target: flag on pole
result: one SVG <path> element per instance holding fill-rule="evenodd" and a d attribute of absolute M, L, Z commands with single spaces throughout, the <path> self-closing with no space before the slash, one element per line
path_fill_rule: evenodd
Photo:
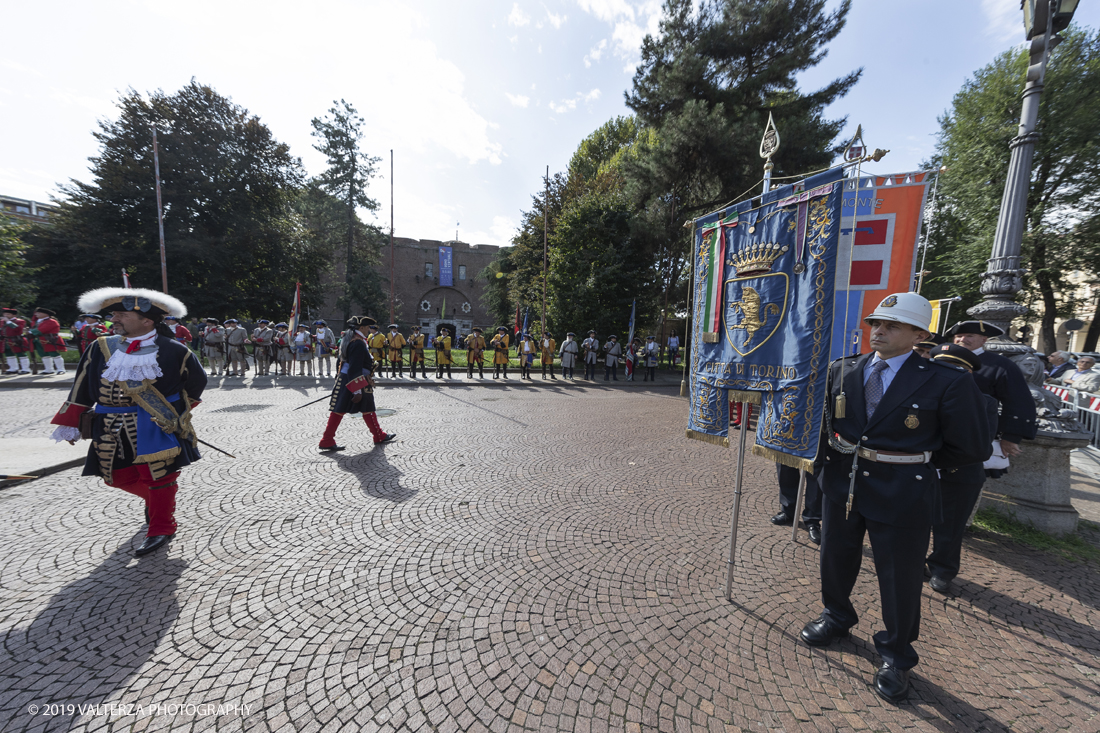
<path fill-rule="evenodd" d="M 444 296 L 441 306 L 441 318 L 446 321 L 446 301 Z"/>
<path fill-rule="evenodd" d="M 521 333 L 527 333 L 529 320 L 530 306 L 528 306 L 525 311 L 523 320 L 523 324 Z"/>
<path fill-rule="evenodd" d="M 517 305 L 515 316 L 514 327 L 514 335 L 518 335 L 520 332 L 520 306 Z"/>
<path fill-rule="evenodd" d="M 301 309 L 300 308 L 300 283 L 296 283 L 296 292 L 294 298 L 291 315 L 288 322 L 289 324 L 289 334 L 295 334 L 299 325 Z"/>
<path fill-rule="evenodd" d="M 717 343 L 722 321 L 722 290 L 725 273 L 725 232 L 730 228 L 737 226 L 738 214 L 734 212 L 727 217 L 703 225 L 699 255 L 700 261 L 705 273 L 703 341 L 707 343 Z"/>
<path fill-rule="evenodd" d="M 132 287 L 129 279 L 128 274 L 125 268 L 122 268 L 122 274 L 123 286 L 128 289 Z"/>
<path fill-rule="evenodd" d="M 633 342 L 635 329 L 636 303 L 636 298 L 632 303 L 632 307 L 629 325 L 629 332 L 627 341 L 626 343 L 628 349 Z"/>

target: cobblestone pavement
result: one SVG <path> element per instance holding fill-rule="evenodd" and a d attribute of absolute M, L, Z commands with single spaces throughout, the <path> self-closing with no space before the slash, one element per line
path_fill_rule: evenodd
<path fill-rule="evenodd" d="M 236 461 L 212 453 L 184 473 L 178 513 L 180 532 L 168 549 L 137 561 L 129 556 L 143 534 L 137 500 L 71 470 L 0 492 L 0 636 L 0 730 L 28 730 L 671 731 L 843 730 L 1034 731 L 1100 729 L 1100 585 L 1095 567 L 1064 562 L 980 532 L 968 538 L 954 597 L 924 591 L 919 664 L 909 703 L 896 707 L 880 702 L 868 685 L 877 660 L 870 637 L 880 626 L 877 587 L 869 554 L 853 597 L 863 616 L 852 637 L 827 649 L 810 649 L 795 640 L 800 627 L 819 612 L 816 547 L 768 524 L 777 502 L 772 464 L 748 458 L 734 602 L 723 599 L 735 453 L 683 438 L 687 407 L 674 387 L 625 393 L 591 388 L 530 390 L 496 386 L 382 390 L 377 404 L 398 411 L 382 423 L 401 437 L 392 445 L 372 449 L 365 426 L 349 418 L 339 431 L 348 451 L 325 457 L 314 450 L 327 413 L 322 404 L 291 413 L 291 408 L 321 394 L 318 389 L 213 389 L 195 418 L 202 437 L 240 456 Z M 64 396 L 60 389 L 0 392 L 0 411 L 33 435 Z"/>

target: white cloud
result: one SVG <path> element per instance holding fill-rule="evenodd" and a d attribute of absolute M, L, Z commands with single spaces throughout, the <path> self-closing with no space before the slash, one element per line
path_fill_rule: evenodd
<path fill-rule="evenodd" d="M 999 41 L 1007 41 L 1019 39 L 1023 36 L 1023 27 L 1021 7 L 1017 0 L 981 0 L 981 6 L 982 12 L 988 22 L 984 32 L 989 36 Z"/>
<path fill-rule="evenodd" d="M 517 228 L 516 222 L 510 217 L 498 215 L 494 216 L 492 225 L 490 229 L 493 239 L 491 243 L 498 244 L 510 244 L 510 241 Z"/>
<path fill-rule="evenodd" d="M 509 93 L 505 93 L 505 95 L 509 100 L 513 106 L 524 108 L 528 107 L 529 97 L 522 95 L 513 95 Z"/>
<path fill-rule="evenodd" d="M 548 105 L 553 112 L 560 114 L 570 111 L 576 108 L 578 99 L 567 99 L 558 104 L 554 102 L 550 102 Z"/>
<path fill-rule="evenodd" d="M 547 18 L 554 29 L 560 29 L 562 25 L 566 22 L 567 18 L 566 14 L 556 15 L 548 10 L 547 11 Z"/>
<path fill-rule="evenodd" d="M 530 16 L 523 12 L 518 3 L 514 3 L 511 11 L 508 17 L 508 23 L 513 26 L 520 27 L 530 24 Z"/>
<path fill-rule="evenodd" d="M 624 0 L 578 0 L 578 5 L 585 11 L 595 16 L 600 20 L 610 23 L 620 17 L 634 18 L 634 8 Z"/>
<path fill-rule="evenodd" d="M 636 6 L 628 4 L 625 0 L 578 0 L 579 7 L 612 26 L 611 37 L 615 54 L 627 62 L 624 67 L 625 73 L 632 73 L 638 62 L 641 43 L 646 34 L 657 36 L 662 12 L 660 0 L 644 0 Z M 585 65 L 590 67 L 590 60 L 598 60 L 599 56 L 593 56 L 591 51 L 585 58 Z M 601 53 L 604 48 L 598 47 Z"/>
<path fill-rule="evenodd" d="M 558 114 L 562 114 L 576 109 L 579 102 L 591 102 L 600 98 L 601 94 L 600 89 L 596 88 L 586 93 L 578 92 L 574 98 L 562 100 L 560 103 L 550 102 L 549 106 L 552 111 Z"/>
<path fill-rule="evenodd" d="M 606 38 L 600 41 L 596 46 L 594 46 L 584 58 L 584 63 L 587 68 L 591 67 L 593 61 L 598 61 L 601 59 L 604 49 L 606 49 L 608 42 Z"/>

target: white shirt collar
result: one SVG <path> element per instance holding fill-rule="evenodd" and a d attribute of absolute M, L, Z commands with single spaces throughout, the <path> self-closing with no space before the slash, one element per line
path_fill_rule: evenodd
<path fill-rule="evenodd" d="M 884 360 L 880 358 L 877 353 L 873 357 L 867 364 L 867 368 L 873 368 L 873 365 L 881 361 L 885 361 L 892 372 L 897 372 L 906 359 L 914 352 L 907 352 Z"/>
<path fill-rule="evenodd" d="M 125 338 L 124 343 L 128 345 L 137 342 L 141 343 L 141 347 L 147 346 L 158 336 L 155 329 L 140 337 L 134 338 Z"/>

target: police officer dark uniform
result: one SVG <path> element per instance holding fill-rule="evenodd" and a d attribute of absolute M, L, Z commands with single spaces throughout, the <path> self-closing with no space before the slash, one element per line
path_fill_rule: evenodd
<path fill-rule="evenodd" d="M 377 325 L 373 318 L 365 316 L 354 316 L 347 321 L 348 328 L 340 348 L 340 366 L 329 404 L 330 414 L 319 448 L 323 452 L 343 451 L 345 447 L 336 444 L 335 435 L 345 413 L 362 413 L 366 424 L 372 434 L 375 446 L 394 440 L 397 434 L 388 434 L 381 429 L 376 416 L 371 375 L 374 364 L 367 345 L 371 327 Z"/>
<path fill-rule="evenodd" d="M 874 689 L 881 698 L 897 703 L 907 697 L 910 670 L 920 660 L 912 644 L 918 639 L 924 559 L 938 494 L 937 468 L 948 469 L 985 459 L 992 453 L 983 399 L 973 380 L 960 368 L 923 359 L 912 348 L 927 336 L 932 310 L 929 302 L 913 292 L 888 295 L 865 320 L 871 328 L 871 345 L 875 353 L 837 360 L 830 367 L 828 410 L 824 444 L 822 542 L 820 554 L 823 613 L 804 627 L 800 637 L 810 646 L 824 646 L 846 636 L 859 619 L 850 599 L 861 565 L 864 535 L 870 538 L 878 580 L 885 630 L 874 634 L 874 643 L 883 663 L 874 675 Z"/>
<path fill-rule="evenodd" d="M 930 585 L 934 591 L 947 594 L 952 580 L 959 573 L 962 543 L 967 521 L 979 497 L 986 478 L 986 472 L 981 462 L 974 462 L 959 467 L 940 471 L 940 482 L 942 511 L 933 524 L 933 546 L 927 561 L 931 574 Z M 961 366 L 971 373 L 979 371 L 983 365 L 980 358 L 964 346 L 952 344 L 941 344 L 931 351 L 931 359 Z M 996 434 L 999 417 L 997 400 L 989 395 L 983 395 L 986 405 L 986 415 L 990 434 Z"/>
<path fill-rule="evenodd" d="M 770 518 L 771 523 L 780 526 L 791 526 L 794 522 L 800 476 L 798 469 L 777 463 L 777 479 L 780 491 L 780 511 Z M 819 471 L 813 474 L 805 472 L 806 484 L 803 504 L 802 519 L 811 541 L 816 544 L 821 544 L 822 495 L 819 486 Z"/>
<path fill-rule="evenodd" d="M 946 332 L 955 345 L 969 350 L 977 360 L 979 367 L 973 371 L 973 379 L 981 392 L 1000 404 L 1000 412 L 993 434 L 1005 456 L 1012 457 L 1021 453 L 1019 445 L 1023 439 L 1034 439 L 1037 429 L 1036 406 L 1020 368 L 1006 357 L 983 350 L 988 338 L 1004 334 L 1000 328 L 981 321 L 964 321 L 956 324 Z M 941 475 L 944 484 L 942 517 L 933 526 L 933 549 L 927 559 L 930 575 L 930 585 L 935 592 L 946 593 L 960 569 L 962 540 L 967 522 L 980 495 L 986 476 L 998 478 L 1004 471 L 997 469 L 985 470 L 978 462 L 960 468 L 954 472 Z M 938 346 L 932 353 L 934 357 L 958 352 Z"/>

